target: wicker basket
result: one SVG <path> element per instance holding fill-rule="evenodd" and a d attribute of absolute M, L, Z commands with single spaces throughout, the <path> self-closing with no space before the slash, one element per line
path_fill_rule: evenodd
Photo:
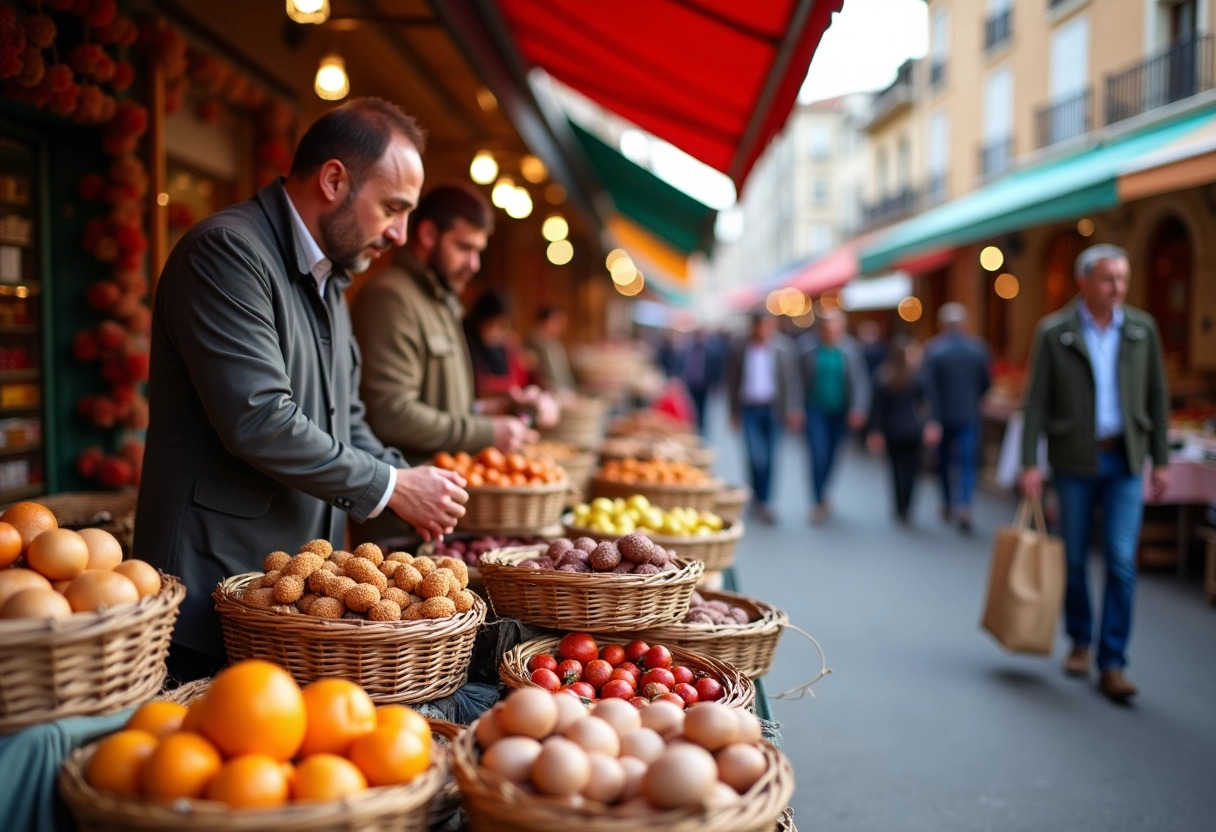
<path fill-rule="evenodd" d="M 544 440 L 564 442 L 585 450 L 591 450 L 597 447 L 604 435 L 604 418 L 609 405 L 601 399 L 584 397 L 579 397 L 561 402 L 561 415 L 558 424 L 538 431 Z"/>
<path fill-rule="evenodd" d="M 665 549 L 672 550 L 682 559 L 703 562 L 706 572 L 725 569 L 733 563 L 734 553 L 744 532 L 744 524 L 738 521 L 724 527 L 722 531 L 713 534 L 694 536 L 667 536 L 645 529 L 637 530 Z M 615 540 L 617 535 L 609 535 L 572 525 L 572 515 L 567 514 L 563 518 L 566 534 L 571 538 L 586 536 L 596 540 Z"/>
<path fill-rule="evenodd" d="M 792 808 L 787 807 L 779 817 L 776 832 L 797 832 L 797 828 L 794 823 Z"/>
<path fill-rule="evenodd" d="M 469 499 L 465 506 L 466 514 L 459 520 L 458 529 L 463 533 L 510 534 L 537 534 L 560 524 L 560 518 L 569 496 L 570 484 L 568 480 L 557 483 L 529 486 L 481 486 L 468 489 Z"/>
<path fill-rule="evenodd" d="M 545 547 L 536 546 L 501 550 L 481 555 L 480 567 L 491 607 L 498 617 L 513 617 L 536 626 L 593 632 L 612 632 L 641 629 L 682 620 L 687 613 L 694 587 L 704 568 L 702 563 L 676 560 L 677 570 L 651 575 L 571 572 L 527 569 L 516 566 L 519 562 L 538 555 Z"/>
<path fill-rule="evenodd" d="M 237 811 L 221 803 L 199 800 L 160 803 L 120 797 L 93 789 L 83 778 L 86 767 L 97 747 L 95 743 L 75 751 L 61 767 L 58 778 L 59 790 L 75 817 L 79 832 L 128 832 L 133 829 L 154 832 L 367 832 L 426 832 L 431 801 L 447 778 L 448 752 L 432 753 L 432 766 L 409 784 L 371 788 L 358 795 L 327 803 L 299 803 L 278 808 Z"/>
<path fill-rule="evenodd" d="M 768 743 L 760 744 L 768 762 L 767 771 L 748 792 L 732 805 L 716 809 L 692 808 L 638 816 L 590 802 L 579 809 L 573 809 L 557 800 L 530 795 L 494 773 L 479 766 L 474 730 L 467 730 L 453 746 L 452 766 L 463 795 L 471 832 L 564 832 L 574 829 L 584 832 L 773 832 L 794 790 L 794 774 L 787 758 Z"/>
<path fill-rule="evenodd" d="M 11 733 L 22 728 L 67 717 L 109 714 L 149 699 L 161 689 L 166 676 L 165 661 L 185 588 L 177 578 L 163 575 L 161 592 L 156 596 L 94 613 L 78 613 L 61 620 L 0 620 L 0 734 Z"/>
<path fill-rule="evenodd" d="M 737 668 L 714 657 L 669 643 L 662 642 L 672 652 L 673 664 L 685 666 L 694 671 L 704 671 L 718 680 L 723 685 L 724 695 L 720 702 L 735 707 L 754 709 L 755 687 L 752 681 Z M 504 654 L 499 666 L 499 677 L 507 687 L 514 688 L 533 686 L 527 666 L 529 661 L 535 656 L 542 653 L 555 654 L 560 641 L 560 637 L 550 636 L 532 639 L 517 646 Z M 603 643 L 619 643 L 623 645 L 629 641 L 624 635 Z"/>
<path fill-rule="evenodd" d="M 571 484 L 571 495 L 567 502 L 579 500 L 589 492 L 591 480 L 598 463 L 597 456 L 590 452 L 585 452 L 560 460 L 556 463 L 565 470 Z"/>
<path fill-rule="evenodd" d="M 726 522 L 734 522 L 741 518 L 751 498 L 751 490 L 744 486 L 729 486 L 719 492 L 715 499 L 713 511 Z"/>
<path fill-rule="evenodd" d="M 137 496 L 136 492 L 68 492 L 39 497 L 32 500 L 51 510 L 58 522 L 59 527 L 75 530 L 86 528 L 100 528 L 114 535 L 122 547 L 125 555 L 130 556 L 133 535 Z"/>
<path fill-rule="evenodd" d="M 790 621 L 784 611 L 762 601 L 733 593 L 698 590 L 706 600 L 721 600 L 746 610 L 751 620 L 747 625 L 730 625 L 679 623 L 645 630 L 632 636 L 651 642 L 658 642 L 670 647 L 678 646 L 728 663 L 750 678 L 757 678 L 766 674 L 771 668 L 780 636 Z"/>
<path fill-rule="evenodd" d="M 611 499 L 642 495 L 653 505 L 666 510 L 683 507 L 708 512 L 714 509 L 716 498 L 722 487 L 720 483 L 712 480 L 703 485 L 632 483 L 624 483 L 596 476 L 591 480 L 591 498 L 604 497 Z"/>
<path fill-rule="evenodd" d="M 486 617 L 486 606 L 478 596 L 471 610 L 445 619 L 387 622 L 319 618 L 257 607 L 243 601 L 240 594 L 247 585 L 261 579 L 263 573 L 248 573 L 227 579 L 213 593 L 229 657 L 233 662 L 248 658 L 266 659 L 285 667 L 301 685 L 323 677 L 342 677 L 361 685 L 377 704 L 426 702 L 450 695 L 465 683 L 477 631 Z"/>

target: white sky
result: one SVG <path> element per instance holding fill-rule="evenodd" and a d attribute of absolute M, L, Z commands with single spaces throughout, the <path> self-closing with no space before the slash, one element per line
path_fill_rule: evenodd
<path fill-rule="evenodd" d="M 860 91 L 880 89 L 894 80 L 898 67 L 909 57 L 923 57 L 927 52 L 929 31 L 927 4 L 922 0 L 846 0 L 842 12 L 835 15 L 816 52 L 798 99 L 805 103 Z"/>

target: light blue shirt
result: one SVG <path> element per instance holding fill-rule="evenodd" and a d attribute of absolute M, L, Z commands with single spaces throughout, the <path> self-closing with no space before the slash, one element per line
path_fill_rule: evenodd
<path fill-rule="evenodd" d="M 1124 432 L 1118 377 L 1118 357 L 1124 319 L 1124 309 L 1118 305 L 1113 312 L 1111 321 L 1104 330 L 1099 328 L 1093 315 L 1085 303 L 1080 301 L 1078 307 L 1082 325 L 1082 333 L 1089 355 L 1095 386 L 1095 438 L 1102 439 L 1117 436 Z"/>

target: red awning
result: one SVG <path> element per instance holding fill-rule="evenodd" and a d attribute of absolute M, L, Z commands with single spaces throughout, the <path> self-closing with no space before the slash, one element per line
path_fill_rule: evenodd
<path fill-rule="evenodd" d="M 548 0 L 497 0 L 503 18 L 525 60 L 607 108 L 729 176 L 739 187 L 768 142 L 785 125 L 820 39 L 843 0 L 639 0 L 556 4 Z"/>
<path fill-rule="evenodd" d="M 859 247 L 854 243 L 848 243 L 809 264 L 791 276 L 783 285 L 797 289 L 808 295 L 817 296 L 824 292 L 842 287 L 859 273 L 857 253 Z"/>

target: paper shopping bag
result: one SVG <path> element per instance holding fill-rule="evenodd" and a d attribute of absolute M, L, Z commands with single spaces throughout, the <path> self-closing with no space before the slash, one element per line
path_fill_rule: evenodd
<path fill-rule="evenodd" d="M 994 541 L 987 597 L 981 625 L 1010 651 L 1050 655 L 1066 585 L 1066 559 L 1062 540 L 1047 534 L 1041 502 L 1023 499 L 1020 504 L 1014 526 L 999 528 Z M 1036 530 L 1030 523 L 1032 513 Z"/>

